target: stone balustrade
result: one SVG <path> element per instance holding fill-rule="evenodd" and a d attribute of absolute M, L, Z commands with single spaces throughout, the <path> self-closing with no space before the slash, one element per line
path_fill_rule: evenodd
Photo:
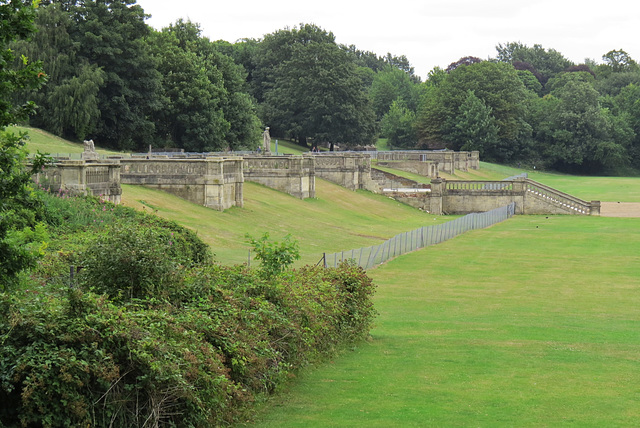
<path fill-rule="evenodd" d="M 120 172 L 120 164 L 116 162 L 90 161 L 79 160 L 59 160 L 52 165 L 43 169 L 32 178 L 40 186 L 52 192 L 67 192 L 77 195 L 91 194 L 112 202 L 116 204 L 120 203 L 122 194 Z"/>

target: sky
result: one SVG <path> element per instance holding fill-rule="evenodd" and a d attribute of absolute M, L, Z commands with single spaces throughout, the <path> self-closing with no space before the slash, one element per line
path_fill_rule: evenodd
<path fill-rule="evenodd" d="M 465 56 L 474 56 L 483 59 L 496 57 L 496 45 L 512 42 L 520 42 L 531 47 L 535 44 L 558 51 L 570 60 L 578 64 L 588 58 L 600 63 L 604 54 L 612 50 L 624 49 L 636 62 L 640 62 L 640 0 L 388 0 L 384 1 L 338 0 L 309 1 L 299 0 L 137 0 L 138 4 L 151 16 L 146 23 L 159 30 L 181 18 L 200 24 L 203 36 L 213 40 L 223 40 L 233 43 L 242 38 L 261 39 L 265 35 L 281 29 L 297 27 L 300 23 L 314 24 L 334 34 L 337 43 L 356 46 L 360 51 L 371 51 L 382 57 L 388 53 L 396 56 L 405 55 L 419 76 L 425 81 L 430 70 L 437 66 L 443 68 Z"/>

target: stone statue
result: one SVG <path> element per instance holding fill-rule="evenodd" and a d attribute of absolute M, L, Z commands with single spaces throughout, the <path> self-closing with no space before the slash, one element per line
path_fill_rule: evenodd
<path fill-rule="evenodd" d="M 269 131 L 270 127 L 266 127 L 264 132 L 263 133 L 263 143 L 264 153 L 266 154 L 270 154 L 271 152 L 271 139 Z"/>
<path fill-rule="evenodd" d="M 82 159 L 87 160 L 96 160 L 99 158 L 98 154 L 95 150 L 95 148 L 93 140 L 84 140 L 84 151 L 82 154 Z"/>

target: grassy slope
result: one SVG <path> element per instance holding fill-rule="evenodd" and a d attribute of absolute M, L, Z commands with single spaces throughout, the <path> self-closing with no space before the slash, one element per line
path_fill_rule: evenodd
<path fill-rule="evenodd" d="M 75 143 L 53 135 L 45 131 L 35 128 L 19 126 L 12 126 L 7 129 L 16 133 L 21 132 L 27 132 L 29 136 L 28 147 L 30 151 L 34 153 L 38 151 L 55 155 L 56 154 L 82 153 L 85 150 L 83 144 L 79 143 Z M 96 147 L 96 151 L 101 154 L 117 154 L 118 152 L 103 149 Z"/>
<path fill-rule="evenodd" d="M 300 243 L 302 263 L 316 263 L 321 257 L 323 252 L 333 252 L 377 244 L 401 232 L 424 226 L 444 222 L 446 218 L 423 213 L 385 197 L 367 192 L 352 192 L 324 180 L 316 180 L 317 198 L 302 200 L 248 181 L 244 185 L 244 208 L 234 208 L 220 212 L 186 202 L 172 195 L 138 186 L 123 186 L 123 204 L 140 209 L 146 205 L 147 209 L 157 210 L 159 215 L 179 222 L 197 231 L 200 237 L 212 246 L 218 261 L 225 263 L 239 263 L 246 262 L 249 248 L 244 235 L 248 233 L 257 238 L 267 231 L 273 239 L 280 240 L 289 233 Z"/>
<path fill-rule="evenodd" d="M 398 258 L 370 272 L 378 286 L 376 306 L 380 313 L 372 340 L 327 365 L 309 371 L 267 407 L 256 426 L 339 426 L 362 427 L 446 426 L 635 426 L 640 418 L 637 387 L 640 382 L 640 344 L 638 298 L 640 287 L 640 235 L 628 232 L 640 228 L 640 220 L 565 216 L 541 217 L 521 216 L 484 230 L 467 233 L 448 242 Z"/>
<path fill-rule="evenodd" d="M 485 230 L 471 232 L 448 242 L 407 255 L 370 272 L 379 286 L 376 303 L 380 316 L 371 341 L 327 365 L 307 373 L 269 407 L 260 426 L 555 426 L 634 426 L 640 418 L 637 387 L 640 382 L 640 347 L 638 302 L 640 238 L 632 231 L 640 229 L 640 220 L 567 216 L 531 217 L 520 217 Z M 305 262 L 314 263 L 321 252 L 363 246 L 429 222 L 435 219 L 375 194 L 349 192 L 319 179 L 317 199 L 302 201 L 252 183 L 245 183 L 245 208 L 218 213 L 160 192 L 133 186 L 124 187 L 124 200 L 127 205 L 156 207 L 159 214 L 196 229 L 213 247 L 220 261 L 243 262 L 246 258 L 245 232 L 257 235 L 269 230 L 276 239 L 289 232 L 300 241 Z M 640 201 L 640 180 L 628 178 L 581 178 L 535 172 L 530 177 L 585 199 Z M 498 179 L 518 173 L 504 167 L 482 164 L 482 169 L 463 178 Z"/>

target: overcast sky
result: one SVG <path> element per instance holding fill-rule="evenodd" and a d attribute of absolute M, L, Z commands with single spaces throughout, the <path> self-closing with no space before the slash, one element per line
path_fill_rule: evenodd
<path fill-rule="evenodd" d="M 405 55 L 423 80 L 434 66 L 444 67 L 464 56 L 474 56 L 484 59 L 496 56 L 495 45 L 518 41 L 529 46 L 539 44 L 548 49 L 553 48 L 575 63 L 582 63 L 586 57 L 602 63 L 602 55 L 613 49 L 623 49 L 640 63 L 640 0 L 398 0 L 374 1 L 328 0 L 313 2 L 297 0 L 137 0 L 146 13 L 153 16 L 146 23 L 157 29 L 165 27 L 179 18 L 187 19 L 200 24 L 204 35 L 212 40 L 225 40 L 232 43 L 242 38 L 260 39 L 265 35 L 286 27 L 292 28 L 302 23 L 312 23 L 334 34 L 338 43 L 356 46 L 359 50 L 371 51 L 382 57 L 388 52 L 396 56 Z"/>

